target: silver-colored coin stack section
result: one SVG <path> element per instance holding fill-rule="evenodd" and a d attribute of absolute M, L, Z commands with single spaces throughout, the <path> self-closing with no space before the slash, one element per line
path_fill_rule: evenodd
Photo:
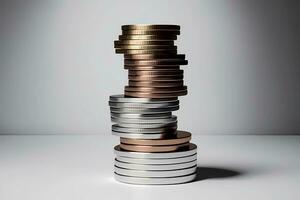
<path fill-rule="evenodd" d="M 189 182 L 196 178 L 197 162 L 197 145 L 190 143 L 191 137 L 191 133 L 184 131 L 177 130 L 177 117 L 171 113 L 179 109 L 179 103 L 178 96 L 187 95 L 187 87 L 183 85 L 183 70 L 179 70 L 179 65 L 186 65 L 185 55 L 177 54 L 177 48 L 174 44 L 174 39 L 176 39 L 180 28 L 178 25 L 124 25 L 122 28 L 123 35 L 119 36 L 119 41 L 115 41 L 116 53 L 123 53 L 125 58 L 124 63 L 124 67 L 129 70 L 129 86 L 125 87 L 124 95 L 114 95 L 110 96 L 109 103 L 111 115 L 112 127 L 112 134 L 120 137 L 120 144 L 115 146 L 114 150 L 116 155 L 114 166 L 115 179 L 122 182 L 133 184 L 146 184 L 153 185 L 176 184 Z"/>

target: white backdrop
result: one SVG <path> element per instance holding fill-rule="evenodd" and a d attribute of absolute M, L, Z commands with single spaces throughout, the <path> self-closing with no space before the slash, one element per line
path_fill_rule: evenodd
<path fill-rule="evenodd" d="M 213 1 L 209 0 L 179 1 L 146 0 L 90 1 L 59 0 L 55 1 L 2 1 L 1 5 L 0 90 L 0 134 L 110 134 L 110 119 L 108 101 L 109 94 L 123 93 L 123 87 L 127 82 L 127 73 L 122 66 L 122 56 L 114 54 L 113 43 L 121 32 L 121 24 L 146 23 L 172 23 L 181 25 L 181 34 L 178 41 L 179 52 L 186 54 L 189 64 L 185 68 L 185 82 L 189 90 L 189 95 L 181 98 L 180 111 L 176 112 L 179 119 L 179 129 L 190 130 L 194 134 L 296 134 L 300 132 L 300 80 L 299 3 L 295 1 Z"/>

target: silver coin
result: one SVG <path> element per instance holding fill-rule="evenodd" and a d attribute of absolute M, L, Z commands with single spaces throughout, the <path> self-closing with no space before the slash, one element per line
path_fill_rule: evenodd
<path fill-rule="evenodd" d="M 111 117 L 111 121 L 120 124 L 128 123 L 139 124 L 147 124 L 166 123 L 170 123 L 175 122 L 177 121 L 177 117 L 175 115 L 171 115 L 173 116 L 169 118 L 151 119 L 135 119 L 125 118 L 115 117 Z"/>
<path fill-rule="evenodd" d="M 196 165 L 197 165 L 197 160 L 194 160 L 189 162 L 172 164 L 139 164 L 123 162 L 116 159 L 115 160 L 115 166 L 122 168 L 130 169 L 135 170 L 174 170 L 188 168 L 192 167 Z"/>
<path fill-rule="evenodd" d="M 166 134 L 176 134 L 176 131 L 175 131 L 171 133 L 167 132 L 169 133 L 145 133 L 147 134 L 139 133 L 126 133 L 114 131 L 112 131 L 112 135 L 114 135 L 120 137 L 134 139 L 162 139 L 166 137 Z"/>
<path fill-rule="evenodd" d="M 120 108 L 110 107 L 111 114 L 112 113 L 126 113 L 143 114 L 161 113 L 167 113 L 173 111 L 175 111 L 179 109 L 179 105 L 175 106 L 172 106 L 164 108 L 127 108 L 129 107 Z"/>
<path fill-rule="evenodd" d="M 195 144 L 191 143 L 190 144 L 188 147 L 189 148 L 185 148 L 172 152 L 153 153 L 139 152 L 134 152 L 123 150 L 121 149 L 119 145 L 118 145 L 114 147 L 114 151 L 117 156 L 127 157 L 134 158 L 141 158 L 145 159 L 156 158 L 173 158 L 184 157 L 193 155 L 197 153 L 197 147 Z M 144 135 L 146 135 L 145 133 Z"/>
<path fill-rule="evenodd" d="M 113 102 L 121 102 L 136 103 L 140 102 L 141 103 L 156 103 L 160 102 L 161 103 L 177 101 L 178 99 L 177 97 L 173 98 L 143 98 L 139 98 L 127 97 L 121 94 L 122 95 L 111 95 L 110 97 L 110 101 Z"/>
<path fill-rule="evenodd" d="M 115 173 L 114 172 L 114 176 L 116 180 L 121 182 L 130 184 L 149 185 L 159 185 L 178 184 L 185 183 L 193 181 L 196 177 L 197 174 L 195 173 L 184 176 L 177 177 L 159 178 L 150 178 L 136 177 L 126 176 Z"/>
<path fill-rule="evenodd" d="M 140 103 L 116 102 L 109 101 L 109 105 L 110 107 L 119 108 L 163 108 L 175 106 L 179 105 L 179 100 L 174 100 L 176 101 L 166 102 L 160 102 L 154 103 L 156 102 L 150 103 Z"/>
<path fill-rule="evenodd" d="M 157 113 L 145 114 L 129 113 L 111 113 L 111 117 L 121 118 L 136 119 L 161 119 L 170 118 L 172 116 L 172 112 L 168 112 L 164 113 Z"/>
<path fill-rule="evenodd" d="M 167 127 L 155 128 L 136 128 L 126 127 L 122 127 L 117 124 L 112 125 L 112 131 L 127 133 L 162 133 L 175 130 L 177 129 L 177 123 L 174 123 Z"/>
<path fill-rule="evenodd" d="M 156 128 L 154 129 L 158 128 L 169 127 L 175 124 L 177 124 L 177 121 L 170 123 L 142 123 L 143 124 L 139 123 L 135 124 L 136 123 L 119 123 L 118 126 L 129 128 L 137 128 L 141 129 Z"/>
<path fill-rule="evenodd" d="M 122 175 L 137 177 L 146 177 L 150 178 L 155 177 L 169 177 L 182 176 L 190 174 L 196 173 L 197 168 L 197 164 L 193 166 L 188 168 L 172 170 L 135 170 L 117 167 L 117 166 L 114 167 L 115 173 Z"/>
<path fill-rule="evenodd" d="M 133 158 L 120 156 L 116 156 L 116 159 L 122 162 L 124 162 L 136 164 L 142 164 L 147 165 L 145 164 L 154 165 L 159 165 L 170 164 L 174 164 L 181 163 L 190 162 L 197 159 L 197 154 L 192 154 L 194 155 L 184 157 L 172 158 L 157 158 L 159 159 L 151 158 Z"/>

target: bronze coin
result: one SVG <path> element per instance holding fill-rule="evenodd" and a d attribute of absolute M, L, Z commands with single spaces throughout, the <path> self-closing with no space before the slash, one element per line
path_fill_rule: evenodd
<path fill-rule="evenodd" d="M 183 86 L 183 80 L 177 81 L 133 81 L 129 80 L 128 85 L 134 87 L 178 87 Z"/>
<path fill-rule="evenodd" d="M 157 65 L 151 66 L 132 66 L 124 65 L 124 69 L 127 69 L 133 71 L 154 71 L 152 70 L 159 71 L 168 71 L 179 70 L 180 68 L 181 67 L 174 65 L 176 66 L 171 65 L 173 66 L 155 66 Z"/>
<path fill-rule="evenodd" d="M 153 40 L 157 41 L 164 40 L 176 40 L 177 38 L 177 36 L 175 35 L 119 35 L 119 40 Z"/>
<path fill-rule="evenodd" d="M 168 93 L 159 93 L 143 92 L 133 92 L 125 91 L 125 96 L 131 97 L 144 98 L 167 98 L 174 97 L 183 96 L 187 94 L 187 90 L 185 91 L 176 92 Z"/>
<path fill-rule="evenodd" d="M 166 137 L 162 139 L 136 139 L 124 138 L 120 138 L 120 143 L 126 144 L 137 145 L 147 145 L 155 146 L 172 145 L 181 144 L 189 142 L 191 139 L 191 133 L 186 131 L 180 131 L 178 129 L 176 134 L 174 134 L 166 135 Z"/>
<path fill-rule="evenodd" d="M 182 74 L 180 75 L 128 75 L 128 79 L 131 80 L 143 81 L 150 80 L 155 81 L 153 80 L 162 81 L 176 81 L 181 80 L 183 79 L 183 75 Z"/>
<path fill-rule="evenodd" d="M 159 24 L 137 24 L 133 25 L 122 25 L 121 28 L 123 30 L 157 30 L 155 29 L 164 30 L 180 30 L 180 26 L 179 25 L 175 25 Z"/>
<path fill-rule="evenodd" d="M 148 70 L 149 71 L 135 70 L 131 70 L 127 71 L 130 72 L 127 74 L 132 75 L 181 75 L 183 74 L 183 70 L 164 70 L 166 71 L 162 70 L 159 71 L 155 70 L 150 71 Z"/>
<path fill-rule="evenodd" d="M 187 60 L 171 59 L 165 59 L 147 60 L 135 60 L 125 59 L 124 62 L 124 64 L 128 66 L 129 65 L 140 65 L 138 66 L 145 65 L 155 65 L 159 66 L 168 65 L 187 65 L 188 63 L 188 61 Z"/>
<path fill-rule="evenodd" d="M 124 55 L 124 58 L 127 59 L 141 60 L 145 60 L 162 59 L 179 59 L 183 60 L 185 59 L 185 55 L 183 54 L 171 54 L 165 53 L 167 54 L 130 54 Z"/>
<path fill-rule="evenodd" d="M 147 152 L 151 153 L 158 152 L 169 152 L 176 151 L 182 148 L 189 146 L 189 143 L 180 144 L 174 145 L 156 146 L 152 146 L 146 145 L 148 146 L 139 145 L 125 144 L 121 143 L 120 146 L 120 148 L 128 151 L 141 152 Z"/>
<path fill-rule="evenodd" d="M 177 52 L 177 50 L 175 49 L 115 49 L 116 54 L 117 53 L 124 54 L 157 54 L 155 53 L 159 54 L 164 53 L 173 54 L 171 53 L 176 54 Z"/>
<path fill-rule="evenodd" d="M 171 45 L 115 45 L 115 48 L 120 49 L 138 49 L 136 50 L 141 49 L 150 49 L 148 50 L 157 49 L 168 49 L 173 50 L 177 49 L 177 46 Z"/>
<path fill-rule="evenodd" d="M 142 92 L 159 93 L 169 93 L 178 92 L 182 92 L 187 90 L 187 86 L 171 87 L 139 87 L 125 86 L 125 91 L 128 92 Z"/>
<path fill-rule="evenodd" d="M 114 41 L 114 43 L 115 47 L 119 45 L 167 45 L 171 46 L 174 45 L 174 41 L 173 40 L 167 41 L 161 41 L 145 40 L 120 40 L 118 41 Z"/>
<path fill-rule="evenodd" d="M 176 30 L 162 29 L 158 29 L 154 30 L 122 30 L 122 35 L 178 35 L 180 34 L 180 30 Z"/>

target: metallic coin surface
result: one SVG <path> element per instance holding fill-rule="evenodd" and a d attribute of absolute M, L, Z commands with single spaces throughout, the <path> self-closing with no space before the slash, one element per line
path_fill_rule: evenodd
<path fill-rule="evenodd" d="M 134 170 L 130 169 L 122 168 L 115 166 L 114 169 L 115 173 L 122 175 L 128 176 L 141 177 L 170 177 L 183 176 L 191 174 L 196 173 L 197 168 L 197 164 L 193 166 L 188 168 L 172 170 Z"/>
<path fill-rule="evenodd" d="M 118 125 L 122 127 L 135 128 L 158 128 L 169 127 L 171 123 L 172 124 L 177 123 L 177 121 L 173 122 L 167 123 L 118 123 Z"/>
<path fill-rule="evenodd" d="M 109 105 L 110 107 L 119 108 L 165 108 L 169 107 L 178 106 L 179 104 L 179 100 L 175 100 L 177 101 L 165 102 L 159 102 L 155 103 L 155 101 L 152 103 L 142 103 L 136 102 L 138 103 L 124 102 L 117 102 L 109 101 Z"/>
<path fill-rule="evenodd" d="M 183 74 L 178 74 L 180 75 L 128 75 L 128 79 L 131 80 L 142 81 L 146 81 L 150 80 L 155 81 L 179 81 L 183 79 Z"/>
<path fill-rule="evenodd" d="M 137 152 L 133 152 L 124 150 L 121 149 L 119 145 L 118 145 L 114 147 L 114 151 L 117 156 L 129 157 L 134 158 L 141 158 L 145 159 L 160 158 L 173 158 L 184 157 L 193 155 L 197 153 L 197 147 L 195 144 L 191 143 L 190 143 L 188 147 L 172 152 L 154 153 Z"/>
<path fill-rule="evenodd" d="M 147 66 L 131 65 L 124 65 L 124 69 L 128 69 L 134 71 L 154 71 L 152 70 L 159 71 L 164 71 L 171 70 L 171 71 L 175 70 L 179 70 L 180 68 L 180 67 L 176 65 L 168 66 L 170 65 L 166 66 L 157 66 L 155 65 L 151 66 Z"/>
<path fill-rule="evenodd" d="M 172 123 L 168 126 L 157 128 L 138 128 L 122 127 L 118 124 L 113 124 L 112 127 L 112 131 L 116 132 L 131 133 L 146 133 L 144 134 L 151 133 L 174 133 L 176 131 L 177 127 L 177 123 Z"/>
<path fill-rule="evenodd" d="M 175 164 L 189 162 L 196 160 L 197 160 L 197 154 L 193 154 L 193 155 L 183 157 L 173 158 L 157 158 L 159 159 L 151 158 L 136 158 L 130 157 L 116 156 L 116 159 L 120 161 L 135 164 L 145 164 L 154 165 Z"/>
<path fill-rule="evenodd" d="M 178 30 L 162 29 L 158 29 L 154 30 L 122 30 L 122 35 L 179 35 L 180 33 L 180 31 Z"/>
<path fill-rule="evenodd" d="M 128 66 L 132 65 L 134 66 L 138 65 L 139 66 L 144 66 L 142 65 L 149 66 L 154 65 L 158 66 L 162 66 L 167 65 L 167 66 L 178 65 L 187 65 L 188 63 L 188 61 L 186 60 L 172 59 L 168 59 L 150 60 L 139 60 L 125 59 L 124 62 L 125 65 Z"/>
<path fill-rule="evenodd" d="M 174 45 L 174 41 L 170 40 L 171 41 L 161 41 L 145 40 L 117 40 L 119 41 L 114 41 L 114 46 L 115 48 L 120 45 L 167 45 L 171 46 Z"/>
<path fill-rule="evenodd" d="M 148 108 L 134 107 L 132 108 L 128 107 L 120 108 L 110 107 L 111 114 L 112 113 L 126 113 L 143 114 L 160 113 L 168 113 L 172 111 L 175 111 L 179 109 L 179 105 L 175 105 L 177 106 L 171 106 L 163 108 Z"/>
<path fill-rule="evenodd" d="M 170 41 L 168 40 L 176 40 L 177 38 L 177 36 L 175 35 L 120 35 L 119 38 L 119 40 L 153 40 L 157 41 L 161 40 L 165 41 L 164 40 Z"/>
<path fill-rule="evenodd" d="M 178 98 L 171 98 L 165 99 L 167 98 L 160 99 L 142 98 L 138 98 L 126 97 L 125 95 L 121 94 L 117 95 L 112 95 L 109 97 L 109 101 L 113 102 L 134 103 L 162 103 L 177 102 L 178 100 Z"/>
<path fill-rule="evenodd" d="M 145 60 L 162 59 L 176 59 L 185 60 L 185 55 L 183 54 L 127 54 L 123 56 L 125 57 L 123 58 L 128 59 L 141 60 Z"/>
<path fill-rule="evenodd" d="M 177 50 L 173 49 L 115 49 L 116 54 L 117 53 L 126 54 L 146 54 L 165 53 L 176 54 L 177 52 Z"/>
<path fill-rule="evenodd" d="M 151 50 L 152 49 L 168 49 L 172 50 L 177 49 L 177 46 L 171 45 L 115 45 L 116 47 L 114 48 L 119 49 L 134 49 L 132 50 L 137 49 L 135 50 L 143 49 L 147 50 L 147 49 Z"/>
<path fill-rule="evenodd" d="M 125 95 L 134 97 L 149 98 L 165 98 L 174 97 L 183 96 L 187 94 L 187 90 L 185 91 L 176 92 L 168 93 L 154 93 L 146 92 L 148 93 L 144 92 L 137 92 L 125 91 Z"/>
<path fill-rule="evenodd" d="M 149 76 L 154 75 L 181 75 L 183 74 L 183 70 L 170 70 L 162 71 L 164 70 L 158 71 L 155 70 L 151 71 L 147 71 L 133 70 L 129 70 L 128 74 L 131 75 L 151 75 Z"/>
<path fill-rule="evenodd" d="M 135 118 L 127 118 L 115 117 L 111 117 L 111 121 L 120 124 L 128 123 L 131 124 L 155 124 L 170 123 L 177 122 L 177 118 L 174 114 L 172 117 L 164 118 L 157 118 L 151 119 L 139 118 L 133 119 Z"/>
<path fill-rule="evenodd" d="M 189 175 L 176 177 L 158 178 L 138 177 L 126 176 L 115 173 L 114 175 L 115 179 L 121 182 L 129 184 L 146 185 L 161 185 L 180 184 L 190 182 L 194 180 L 196 178 L 197 174 L 195 173 Z"/>
<path fill-rule="evenodd" d="M 143 145 L 139 145 L 125 144 L 121 143 L 120 146 L 120 148 L 125 150 L 139 152 L 148 152 L 152 153 L 157 152 L 170 152 L 178 150 L 181 148 L 185 147 L 189 145 L 189 143 L 178 144 L 174 145 L 157 146 Z"/>
<path fill-rule="evenodd" d="M 159 24 L 156 25 L 152 24 L 135 24 L 133 25 L 122 25 L 121 29 L 124 30 L 157 30 L 155 29 L 164 30 L 180 30 L 180 26 L 178 25 Z"/>
<path fill-rule="evenodd" d="M 172 113 L 170 112 L 166 113 L 160 113 L 144 114 L 128 113 L 111 113 L 111 117 L 121 118 L 134 119 L 163 119 L 172 117 Z"/>
<path fill-rule="evenodd" d="M 137 145 L 149 145 L 154 146 L 169 145 L 173 145 L 186 143 L 190 141 L 191 139 L 191 133 L 184 131 L 179 131 L 178 129 L 176 134 L 174 134 L 170 135 L 168 139 L 168 137 L 166 137 L 162 140 L 137 140 L 124 138 L 120 138 L 120 143 L 126 144 Z"/>
<path fill-rule="evenodd" d="M 139 92 L 143 92 L 160 93 L 167 93 L 176 92 L 185 91 L 187 90 L 187 86 L 171 87 L 139 87 L 125 86 L 125 91 Z"/>
<path fill-rule="evenodd" d="M 115 131 L 112 131 L 112 135 L 114 135 L 120 137 L 126 138 L 139 139 L 162 139 L 166 137 L 166 135 L 174 134 L 176 133 L 176 130 L 172 132 L 152 133 L 131 133 L 133 132 L 127 133 Z"/>
<path fill-rule="evenodd" d="M 129 169 L 136 170 L 174 170 L 188 168 L 192 167 L 196 165 L 197 165 L 197 160 L 194 160 L 189 162 L 170 164 L 140 164 L 124 162 L 119 160 L 115 159 L 115 164 L 117 167 Z"/>
<path fill-rule="evenodd" d="M 135 81 L 129 80 L 128 83 L 129 86 L 134 87 L 179 87 L 183 86 L 183 80 L 177 81 L 150 81 L 152 80 L 146 81 Z"/>

